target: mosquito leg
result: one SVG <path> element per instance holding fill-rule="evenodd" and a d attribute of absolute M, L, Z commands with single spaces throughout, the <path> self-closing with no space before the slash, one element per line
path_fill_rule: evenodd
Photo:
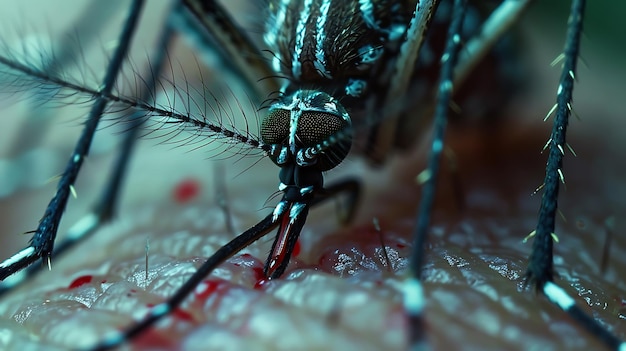
<path fill-rule="evenodd" d="M 411 20 L 405 34 L 407 40 L 405 41 L 400 49 L 399 56 L 395 64 L 392 76 L 389 80 L 390 86 L 385 98 L 384 106 L 395 106 L 398 101 L 403 97 L 409 86 L 415 69 L 419 51 L 426 36 L 426 32 L 439 2 L 438 0 L 430 0 L 426 1 L 419 1 L 414 12 L 414 16 Z M 376 135 L 375 147 L 368 151 L 368 157 L 376 162 L 381 161 L 391 148 L 394 141 L 394 134 L 396 130 L 401 110 L 391 108 L 386 111 L 387 117 L 385 123 L 378 125 L 375 131 Z"/>
<path fill-rule="evenodd" d="M 125 135 L 107 183 L 104 188 L 91 213 L 86 215 L 70 228 L 66 237 L 55 247 L 51 256 L 58 257 L 90 236 L 102 225 L 114 217 L 123 180 L 142 125 L 146 121 L 145 112 L 137 111 L 129 117 L 129 127 Z M 170 26 L 166 26 L 155 51 L 156 55 L 151 68 L 151 72 L 146 72 L 148 79 L 145 83 L 145 88 L 140 101 L 154 101 L 156 86 L 156 81 L 164 63 L 166 50 L 172 37 L 173 32 Z M 0 296 L 32 277 L 41 270 L 42 266 L 36 265 L 26 268 L 25 273 L 16 279 L 12 278 L 0 283 Z"/>
<path fill-rule="evenodd" d="M 129 162 L 131 156 L 143 123 L 146 121 L 145 112 L 139 111 L 133 113 L 129 120 L 130 126 L 124 137 L 123 143 L 120 149 L 108 182 L 94 208 L 94 212 L 99 219 L 99 222 L 108 221 L 114 216 L 123 179 L 126 173 Z M 160 41 L 157 46 L 155 58 L 146 82 L 146 89 L 141 98 L 144 101 L 154 101 L 155 97 L 156 81 L 164 65 L 166 49 L 169 45 L 173 32 L 170 26 L 166 26 L 166 28 L 160 37 Z M 76 237 L 72 234 L 72 238 Z"/>
<path fill-rule="evenodd" d="M 322 197 L 316 197 L 312 203 L 312 207 L 331 198 L 335 198 L 336 195 L 340 193 L 346 193 L 348 196 L 347 200 L 345 204 L 346 212 L 341 212 L 340 219 L 342 224 L 347 224 L 353 219 L 360 196 L 361 189 L 358 181 L 352 179 L 348 179 L 334 184 L 324 189 L 321 193 Z"/>
<path fill-rule="evenodd" d="M 244 31 L 240 30 L 229 14 L 218 1 L 182 0 L 183 4 L 188 11 L 180 11 L 184 26 L 179 26 L 182 32 L 189 34 L 201 42 L 200 49 L 209 51 L 209 55 L 213 56 L 217 52 L 221 55 L 222 63 L 227 65 L 231 69 L 235 70 L 247 85 L 250 92 L 254 92 L 259 101 L 265 98 L 269 92 L 278 91 L 278 85 L 274 77 L 275 73 L 267 62 L 262 60 L 262 56 L 256 46 Z"/>
<path fill-rule="evenodd" d="M 187 296 L 216 268 L 228 259 L 266 234 L 278 225 L 278 220 L 273 219 L 273 215 L 269 215 L 255 226 L 249 229 L 216 251 L 180 288 L 175 294 L 166 301 L 154 307 L 144 319 L 130 328 L 106 338 L 97 345 L 86 350 L 94 351 L 107 350 L 117 347 L 146 330 L 161 318 L 166 316 L 173 310 L 182 303 Z"/>
<path fill-rule="evenodd" d="M 235 238 L 215 252 L 179 289 L 176 293 L 165 302 L 154 307 L 144 319 L 127 330 L 114 334 L 88 350 L 92 351 L 112 349 L 135 337 L 147 329 L 160 319 L 166 316 L 183 302 L 186 297 L 216 268 L 228 259 L 272 230 L 280 224 L 282 218 L 271 214 L 256 225 Z M 330 187 L 311 201 L 311 205 L 306 206 L 303 213 L 296 220 L 295 226 L 303 226 L 308 208 L 329 199 L 342 192 L 347 192 L 351 200 L 356 201 L 359 191 L 359 183 L 353 180 L 347 180 Z"/>
<path fill-rule="evenodd" d="M 412 19 L 406 34 L 407 40 L 400 49 L 399 56 L 395 65 L 390 88 L 385 98 L 385 104 L 386 120 L 384 124 L 376 128 L 376 137 L 375 148 L 368 150 L 368 156 L 376 162 L 382 159 L 387 153 L 392 144 L 398 141 L 393 138 L 400 120 L 399 115 L 403 110 L 392 106 L 405 106 L 401 103 L 403 96 L 412 96 L 406 94 L 416 65 L 409 62 L 416 62 L 424 38 L 425 32 L 428 28 L 432 16 L 438 5 L 439 1 L 422 1 L 417 3 L 416 16 Z M 489 52 L 502 37 L 519 19 L 530 4 L 532 0 L 506 0 L 497 7 L 483 25 L 479 34 L 475 36 L 463 46 L 454 75 L 454 88 L 457 89 L 463 85 L 466 77 L 473 69 Z"/>
<path fill-rule="evenodd" d="M 535 236 L 526 274 L 526 283 L 534 284 L 537 291 L 541 291 L 549 300 L 567 313 L 592 334 L 596 336 L 614 350 L 623 349 L 626 345 L 592 317 L 585 313 L 565 291 L 553 282 L 554 271 L 553 266 L 553 238 L 555 230 L 555 219 L 558 208 L 558 201 L 559 183 L 564 182 L 562 169 L 563 165 L 564 147 L 566 143 L 566 131 L 571 110 L 572 96 L 576 69 L 580 46 L 580 40 L 585 4 L 585 0 L 573 0 L 571 8 L 565 46 L 563 67 L 557 92 L 556 115 L 549 143 L 550 148 L 543 187 L 543 192 L 539 213 L 538 222 L 534 232 Z"/>
<path fill-rule="evenodd" d="M 572 6 L 572 12 L 570 16 L 564 56 L 563 68 L 557 93 L 556 116 L 548 145 L 550 146 L 545 178 L 541 187 L 544 191 L 540 208 L 537 226 L 534 232 L 534 239 L 532 252 L 529 259 L 529 264 L 526 275 L 527 282 L 535 284 L 538 291 L 542 289 L 545 283 L 553 281 L 553 237 L 555 230 L 555 221 L 558 205 L 559 182 L 564 181 L 562 176 L 563 156 L 563 145 L 565 145 L 565 136 L 571 109 L 572 94 L 579 49 L 580 35 L 582 31 L 582 18 L 584 11 L 584 1 L 574 0 Z"/>
<path fill-rule="evenodd" d="M 463 49 L 460 53 L 458 63 L 455 69 L 454 76 L 455 78 L 454 83 L 456 87 L 462 85 L 468 74 L 472 72 L 474 67 L 481 61 L 494 46 L 499 39 L 514 25 L 518 23 L 519 19 L 530 4 L 532 0 L 505 0 L 489 17 L 482 26 L 480 33 L 464 45 Z"/>
<path fill-rule="evenodd" d="M 102 95 L 95 98 L 95 102 L 90 113 L 80 138 L 61 178 L 58 184 L 56 194 L 50 202 L 28 247 L 0 264 L 0 279 L 4 279 L 14 273 L 26 267 L 41 258 L 50 265 L 50 258 L 52 253 L 57 230 L 69 196 L 73 189 L 73 185 L 84 160 L 88 154 L 92 140 L 102 114 L 108 102 L 105 97 L 111 94 L 117 77 L 127 52 L 143 5 L 143 1 L 137 0 L 132 4 L 128 19 L 121 34 L 118 46 L 110 63 L 101 90 Z"/>
<path fill-rule="evenodd" d="M 439 87 L 439 93 L 435 110 L 433 140 L 427 168 L 428 176 L 425 182 L 418 212 L 413 245 L 409 267 L 409 276 L 404 284 L 404 307 L 408 315 L 410 323 L 410 337 L 409 341 L 411 349 L 416 350 L 427 348 L 425 341 L 424 323 L 422 314 L 424 305 L 423 289 L 420 276 L 425 254 L 424 246 L 427 238 L 431 214 L 435 197 L 436 183 L 444 141 L 445 128 L 447 123 L 447 116 L 453 90 L 454 71 L 461 42 L 459 35 L 464 17 L 464 11 L 467 5 L 467 0 L 455 0 L 451 23 L 447 34 L 446 47 L 441 59 L 442 66 Z"/>

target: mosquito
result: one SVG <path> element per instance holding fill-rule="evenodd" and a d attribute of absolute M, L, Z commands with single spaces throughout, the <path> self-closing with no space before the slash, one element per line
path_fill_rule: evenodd
<path fill-rule="evenodd" d="M 420 277 L 423 266 L 424 242 L 430 219 L 439 159 L 443 149 L 443 131 L 452 93 L 481 58 L 521 15 L 528 1 L 503 1 L 487 20 L 479 36 L 463 38 L 463 22 L 469 22 L 471 17 L 464 1 L 448 2 L 400 2 L 268 1 L 269 14 L 264 37 L 271 53 L 269 62 L 257 59 L 263 56 L 218 3 L 189 1 L 174 4 L 171 19 L 166 25 L 154 56 L 134 98 L 117 94 L 115 80 L 132 39 L 142 6 L 140 1 L 134 2 L 102 86 L 93 89 L 6 58 L 2 62 L 6 70 L 28 78 L 42 86 L 62 87 L 72 93 L 90 96 L 95 102 L 85 130 L 59 183 L 58 191 L 45 214 L 30 246 L 0 264 L 0 275 L 5 278 L 40 259 L 50 267 L 50 257 L 91 233 L 104 221 L 109 219 L 127 159 L 121 157 L 110 187 L 92 215 L 71 230 L 68 243 L 53 248 L 54 237 L 62 214 L 98 123 L 108 105 L 139 112 L 124 119 L 131 126 L 126 137 L 132 145 L 140 125 L 148 121 L 147 129 L 171 125 L 184 125 L 209 138 L 225 140 L 245 150 L 260 150 L 281 168 L 279 191 L 283 197 L 266 218 L 219 249 L 165 302 L 156 304 L 140 322 L 105 339 L 92 349 L 113 348 L 143 333 L 158 320 L 172 313 L 218 266 L 253 242 L 276 229 L 277 233 L 263 268 L 263 277 L 275 281 L 285 273 L 311 208 L 340 194 L 348 196 L 346 220 L 350 219 L 360 192 L 358 183 L 352 179 L 325 186 L 323 173 L 340 165 L 352 147 L 352 141 L 375 147 L 365 151 L 371 161 L 381 162 L 406 127 L 413 126 L 405 117 L 410 102 L 406 95 L 418 90 L 414 76 L 419 56 L 423 60 L 431 41 L 425 37 L 437 26 L 436 17 L 447 5 L 448 19 L 444 25 L 444 49 L 434 51 L 441 68 L 439 83 L 427 82 L 438 91 L 433 106 L 436 127 L 430 163 L 422 178 L 424 187 L 408 278 L 399 284 L 409 322 L 410 345 L 415 348 L 429 344 L 424 327 L 422 285 Z M 198 118 L 189 113 L 198 103 L 180 92 L 190 93 L 189 88 L 176 91 L 171 99 L 187 100 L 182 114 L 173 103 L 163 105 L 155 102 L 155 92 L 162 83 L 157 81 L 174 30 L 206 43 L 209 51 L 219 48 L 221 60 L 229 64 L 255 97 L 269 96 L 258 136 L 231 127 L 222 120 L 214 122 L 204 116 L 229 109 L 219 104 Z M 550 153 L 541 218 L 533 234 L 536 238 L 526 280 L 613 349 L 620 348 L 620 342 L 611 332 L 579 309 L 552 280 L 552 245 L 558 181 L 563 181 L 561 158 L 565 148 L 563 120 L 571 111 L 571 94 L 578 56 L 578 40 L 584 3 L 574 1 L 564 62 L 565 72 L 558 89 L 559 101 L 556 106 L 558 124 L 550 141 Z M 132 146 L 127 146 L 122 154 L 126 156 Z"/>

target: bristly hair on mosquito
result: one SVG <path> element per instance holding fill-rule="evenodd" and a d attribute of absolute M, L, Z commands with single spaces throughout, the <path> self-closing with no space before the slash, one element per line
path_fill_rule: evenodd
<path fill-rule="evenodd" d="M 122 133 L 135 127 L 134 114 L 139 111 L 143 120 L 138 137 L 152 140 L 178 148 L 183 147 L 190 151 L 201 150 L 209 154 L 211 159 L 244 158 L 250 157 L 259 160 L 271 149 L 258 138 L 260 115 L 285 94 L 272 90 L 260 104 L 247 94 L 234 91 L 231 87 L 218 89 L 208 84 L 211 80 L 196 59 L 195 67 L 174 62 L 168 54 L 169 67 L 162 73 L 155 72 L 149 59 L 144 65 L 128 59 L 123 63 L 122 72 L 110 94 L 102 94 L 101 87 L 97 87 L 100 77 L 83 50 L 86 45 L 78 33 L 66 34 L 67 40 L 58 46 L 43 37 L 34 37 L 33 43 L 23 43 L 15 48 L 6 42 L 1 42 L 0 65 L 0 99 L 4 94 L 15 98 L 12 102 L 27 100 L 42 104 L 52 104 L 58 107 L 83 105 L 87 106 L 98 98 L 104 98 L 109 101 L 103 116 L 101 129 L 117 124 Z M 324 153 L 331 159 L 342 158 L 335 153 L 347 152 L 319 144 L 311 148 L 310 152 Z M 332 138 L 334 146 L 349 137 L 354 131 L 352 127 L 338 132 Z M 364 130 L 381 121 L 382 116 L 359 126 L 359 130 Z M 148 85 L 155 81 L 154 93 L 142 99 L 141 91 L 152 91 Z M 101 47 L 101 57 L 110 58 L 106 49 Z M 256 123 L 256 130 L 250 130 L 250 118 Z M 71 62 L 59 61 L 67 56 Z M 74 55 L 68 55 L 66 51 L 73 51 Z M 184 77 L 177 81 L 175 77 Z"/>
<path fill-rule="evenodd" d="M 243 156 L 259 157 L 270 149 L 256 136 L 258 131 L 251 131 L 249 123 L 251 117 L 258 124 L 259 119 L 253 102 L 248 98 L 249 109 L 241 101 L 241 97 L 231 90 L 217 94 L 213 88 L 209 89 L 199 65 L 193 75 L 200 77 L 198 82 L 190 82 L 191 72 L 182 72 L 183 79 L 178 81 L 171 77 L 159 75 L 155 93 L 147 100 L 140 98 L 139 92 L 148 88 L 149 75 L 158 74 L 150 69 L 146 72 L 140 72 L 133 63 L 126 62 L 122 78 L 116 85 L 111 94 L 102 94 L 101 89 L 93 84 L 98 78 L 83 56 L 72 63 L 78 73 L 67 72 L 55 61 L 59 55 L 51 45 L 46 45 L 43 40 L 39 39 L 32 44 L 24 43 L 18 48 L 11 47 L 5 42 L 1 43 L 0 68 L 1 94 L 10 96 L 12 101 L 28 100 L 40 104 L 52 102 L 58 106 L 82 104 L 86 105 L 102 96 L 110 102 L 105 112 L 105 119 L 111 124 L 123 125 L 129 121 L 128 117 L 135 111 L 141 111 L 146 121 L 141 134 L 144 138 L 154 138 L 165 144 L 174 143 L 178 146 L 190 146 L 194 149 L 204 149 L 210 147 L 211 154 L 218 157 Z M 170 72 L 175 73 L 174 65 L 170 62 Z M 189 133 L 179 137 L 184 131 Z"/>
<path fill-rule="evenodd" d="M 247 96 L 247 108 L 242 102 L 242 97 L 230 89 L 216 93 L 214 87 L 207 84 L 200 65 L 196 61 L 196 72 L 189 73 L 189 67 L 180 67 L 175 74 L 174 64 L 170 62 L 169 75 L 158 74 L 156 92 L 147 99 L 140 98 L 140 91 L 149 90 L 148 83 L 156 74 L 148 61 L 148 72 L 141 72 L 132 61 L 126 61 L 121 78 L 115 86 L 111 94 L 103 95 L 99 89 L 90 86 L 90 81 L 98 81 L 92 68 L 87 66 L 84 58 L 75 61 L 80 79 L 70 72 L 65 72 L 54 61 L 57 56 L 53 48 L 47 49 L 45 45 L 23 46 L 19 49 L 11 48 L 4 42 L 4 50 L 0 57 L 0 79 L 3 83 L 0 94 L 19 95 L 21 99 L 35 100 L 40 104 L 53 103 L 57 106 L 75 105 L 87 105 L 102 96 L 110 102 L 104 113 L 103 121 L 111 125 L 122 125 L 122 132 L 133 127 L 130 117 L 136 111 L 142 112 L 144 121 L 139 137 L 156 140 L 161 144 L 170 144 L 176 147 L 191 147 L 191 151 L 200 149 L 210 154 L 210 159 L 221 159 L 233 157 L 249 157 L 257 158 L 271 150 L 257 136 L 259 131 L 251 131 L 249 122 L 251 118 L 258 124 L 260 119 L 258 114 L 280 99 L 281 93 L 271 92 L 260 108 L 255 108 L 255 102 Z M 354 128 L 346 128 L 332 137 L 337 143 L 349 137 Z M 329 158 L 339 158 L 327 146 L 317 145 L 312 152 L 325 152 Z M 371 124 L 380 123 L 380 118 L 358 127 L 365 130 Z M 200 78 L 195 81 L 189 80 L 192 75 Z M 174 80 L 176 76 L 183 76 L 181 81 Z"/>

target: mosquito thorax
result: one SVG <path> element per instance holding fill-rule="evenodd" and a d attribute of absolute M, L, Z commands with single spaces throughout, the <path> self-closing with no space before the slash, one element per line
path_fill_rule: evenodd
<path fill-rule="evenodd" d="M 352 142 L 352 131 L 350 118 L 345 108 L 329 94 L 314 90 L 298 90 L 291 94 L 286 96 L 271 106 L 267 115 L 262 121 L 260 134 L 263 142 L 273 146 L 269 156 L 275 164 L 281 167 L 294 162 L 298 166 L 320 172 L 329 170 L 340 164 L 349 152 Z"/>

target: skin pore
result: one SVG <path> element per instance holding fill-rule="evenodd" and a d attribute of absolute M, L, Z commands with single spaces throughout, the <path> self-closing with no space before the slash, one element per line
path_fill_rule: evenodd
<path fill-rule="evenodd" d="M 404 349 L 405 327 L 398 287 L 409 249 L 412 224 L 420 189 L 413 179 L 425 166 L 425 145 L 418 143 L 413 151 L 395 156 L 380 170 L 369 169 L 353 158 L 328 175 L 326 185 L 345 176 L 363 176 L 365 191 L 355 223 L 341 229 L 333 203 L 312 212 L 301 238 L 301 250 L 281 279 L 267 283 L 258 277 L 271 243 L 272 233 L 221 267 L 173 317 L 135 341 L 134 349 L 321 349 Z M 602 347 L 543 298 L 520 288 L 531 244 L 520 241 L 534 228 L 540 195 L 529 196 L 542 181 L 545 156 L 539 153 L 549 134 L 549 124 L 541 122 L 554 101 L 559 69 L 547 66 L 562 47 L 560 30 L 548 35 L 531 20 L 524 21 L 522 38 L 541 38 L 524 42 L 530 66 L 529 87 L 502 112 L 503 117 L 495 121 L 451 123 L 446 142 L 458 162 L 458 178 L 465 199 L 462 209 L 452 188 L 454 174 L 444 164 L 425 272 L 428 334 L 434 349 L 587 350 Z M 117 219 L 69 256 L 53 260 L 52 272 L 44 271 L 37 279 L 0 301 L 3 350 L 36 345 L 51 350 L 88 345 L 109 331 L 128 325 L 175 290 L 208 255 L 271 211 L 270 195 L 277 190 L 277 168 L 265 160 L 250 168 L 235 156 L 223 161 L 230 214 L 236 233 L 229 233 L 215 197 L 215 174 L 206 154 L 144 139 L 134 158 Z M 575 90 L 575 109 L 583 121 L 572 119 L 569 140 L 579 157 L 567 155 L 564 171 L 567 184 L 560 197 L 560 209 L 567 221 L 557 220 L 556 268 L 559 283 L 616 333 L 626 339 L 623 273 L 626 242 L 620 236 L 624 210 L 621 180 L 624 176 L 619 95 L 624 70 L 599 47 L 587 43 L 582 52 L 590 68 L 581 65 Z M 1 200 L 3 237 L 33 229 L 55 184 L 48 187 L 21 192 Z M 111 156 L 94 154 L 77 184 L 78 198 L 70 201 L 66 227 L 82 216 L 97 193 Z M 599 268 L 606 231 L 614 232 L 608 271 L 603 276 Z M 186 178 L 199 182 L 197 193 L 182 201 L 173 194 Z M 56 127 L 61 137 L 71 140 L 64 131 L 69 127 L 79 128 L 75 114 L 73 121 Z M 381 234 L 389 255 L 391 270 L 381 252 Z M 147 279 L 145 268 L 146 239 L 150 244 Z M 382 234 L 373 229 L 372 217 L 380 219 Z M 616 225 L 604 224 L 613 216 Z"/>

